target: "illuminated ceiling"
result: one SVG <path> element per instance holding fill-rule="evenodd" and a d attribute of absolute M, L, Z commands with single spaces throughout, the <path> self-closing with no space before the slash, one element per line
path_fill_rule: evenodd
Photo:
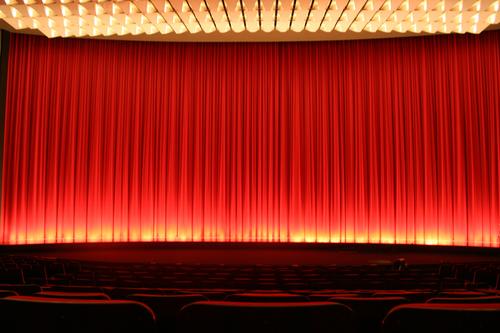
<path fill-rule="evenodd" d="M 152 35 L 151 36 L 174 34 L 207 36 L 211 34 L 254 33 L 278 33 L 291 35 L 303 32 L 320 33 L 409 33 L 479 33 L 491 25 L 500 23 L 500 0 L 312 0 L 114 0 L 0 0 L 0 17 L 15 30 L 35 29 L 48 37 L 100 37 Z"/>

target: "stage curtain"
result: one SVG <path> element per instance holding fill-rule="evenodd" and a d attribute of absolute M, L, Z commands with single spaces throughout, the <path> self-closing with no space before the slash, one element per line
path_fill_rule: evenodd
<path fill-rule="evenodd" d="M 500 30 L 476 35 L 456 35 L 339 42 L 259 43 L 166 43 L 63 39 L 50 40 L 39 36 L 11 35 L 9 54 L 2 183 L 0 240 L 5 244 L 84 242 L 168 241 L 333 242 L 460 245 L 498 247 L 500 235 Z"/>

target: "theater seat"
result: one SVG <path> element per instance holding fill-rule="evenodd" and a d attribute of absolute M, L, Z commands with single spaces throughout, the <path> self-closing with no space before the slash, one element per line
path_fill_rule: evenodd
<path fill-rule="evenodd" d="M 402 297 L 332 297 L 329 301 L 343 304 L 352 309 L 355 319 L 356 331 L 361 333 L 374 332 L 379 332 L 381 328 L 381 324 L 383 319 L 391 309 L 401 304 L 407 303 L 409 301 Z"/>
<path fill-rule="evenodd" d="M 153 310 L 156 316 L 160 332 L 165 332 L 172 331 L 176 324 L 176 317 L 183 306 L 195 302 L 208 300 L 205 296 L 198 294 L 188 294 L 168 295 L 146 294 L 133 294 L 128 296 L 128 299 L 140 302 L 145 304 Z"/>
<path fill-rule="evenodd" d="M 288 302 L 284 303 L 276 302 L 265 303 L 251 302 L 204 301 L 191 304 L 184 307 L 179 314 L 179 332 L 190 333 L 208 332 L 233 333 L 265 333 L 298 332 L 316 333 L 333 332 L 339 333 L 352 332 L 352 313 L 349 308 L 341 304 L 322 302 Z"/>
<path fill-rule="evenodd" d="M 48 291 L 45 291 L 33 294 L 32 296 L 46 298 L 54 298 L 73 299 L 77 299 L 98 300 L 110 300 L 109 296 L 103 293 L 78 292 L 68 292 Z"/>
<path fill-rule="evenodd" d="M 241 293 L 239 294 L 234 294 L 226 296 L 225 301 L 241 302 L 308 302 L 309 298 L 307 296 L 294 294 L 284 293 Z"/>
<path fill-rule="evenodd" d="M 487 294 L 482 292 L 472 291 L 443 291 L 445 292 L 440 292 L 437 297 L 443 297 L 450 298 L 455 297 L 459 298 L 472 297 L 476 297 L 487 296 Z"/>
<path fill-rule="evenodd" d="M 312 294 L 308 295 L 309 299 L 312 301 L 327 301 L 333 297 L 345 297 L 349 298 L 354 297 L 360 297 L 360 295 L 355 293 L 335 294 L 321 294 L 317 293 L 319 294 Z"/>
<path fill-rule="evenodd" d="M 470 303 L 500 303 L 500 296 L 487 296 L 483 297 L 469 297 L 461 298 L 455 297 L 449 298 L 439 297 L 433 298 L 428 300 L 427 303 L 459 303 L 463 304 Z"/>
<path fill-rule="evenodd" d="M 105 293 L 109 295 L 113 299 L 120 300 L 127 299 L 129 295 L 136 294 L 156 294 L 160 295 L 165 294 L 174 294 L 178 293 L 178 289 L 170 289 L 148 288 L 134 288 L 121 287 L 117 288 L 104 288 Z"/>
<path fill-rule="evenodd" d="M 37 285 L 33 284 L 0 284 L 0 290 L 4 290 L 13 291 L 20 295 L 30 295 L 41 291 L 41 287 Z"/>
<path fill-rule="evenodd" d="M 178 293 L 181 294 L 197 294 L 201 295 L 205 297 L 209 300 L 224 300 L 228 293 L 223 291 L 211 290 L 179 290 Z"/>
<path fill-rule="evenodd" d="M 88 293 L 99 293 L 103 292 L 103 289 L 99 287 L 92 286 L 76 285 L 51 285 L 53 286 L 45 287 L 44 286 L 43 291 L 50 291 L 67 292 Z"/>
<path fill-rule="evenodd" d="M 500 325 L 500 304 L 436 304 L 427 303 L 423 304 L 410 304 L 398 306 L 389 312 L 383 323 L 383 333 L 419 333 L 423 332 L 428 333 L 461 332 L 487 333 L 498 332 Z"/>
<path fill-rule="evenodd" d="M 433 293 L 430 291 L 409 291 L 401 290 L 399 291 L 378 291 L 374 293 L 373 292 L 373 297 L 401 297 L 405 298 L 411 302 L 424 302 L 433 296 Z"/>
<path fill-rule="evenodd" d="M 110 333 L 155 332 L 155 320 L 154 313 L 146 306 L 140 303 L 132 301 L 86 300 L 44 298 L 28 296 L 14 296 L 0 299 L 0 326 L 3 332 L 30 333 L 65 333 L 69 332 L 74 333 Z"/>
<path fill-rule="evenodd" d="M 8 290 L 0 290 L 0 298 L 2 298 L 11 296 L 15 296 L 19 295 L 14 291 Z"/>

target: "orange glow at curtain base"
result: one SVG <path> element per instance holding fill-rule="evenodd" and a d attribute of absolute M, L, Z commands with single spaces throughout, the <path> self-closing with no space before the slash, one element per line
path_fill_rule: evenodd
<path fill-rule="evenodd" d="M 306 236 L 296 236 L 287 238 L 287 236 L 273 235 L 270 237 L 261 237 L 257 238 L 247 237 L 243 237 L 227 238 L 222 234 L 215 237 L 204 237 L 200 235 L 193 237 L 189 231 L 176 234 L 171 234 L 167 235 L 163 234 L 141 233 L 133 233 L 129 235 L 123 234 L 116 235 L 111 232 L 95 232 L 88 235 L 82 234 L 63 236 L 58 237 L 55 233 L 46 235 L 31 235 L 28 237 L 23 233 L 12 234 L 4 244 L 16 245 L 25 244 L 44 244 L 67 243 L 105 243 L 114 242 L 118 243 L 135 242 L 248 242 L 254 242 L 297 243 L 339 243 L 380 244 L 400 244 L 456 246 L 493 247 L 500 247 L 499 240 L 485 241 L 481 240 L 473 241 L 456 241 L 446 238 L 426 238 L 422 235 L 411 240 L 407 239 L 398 241 L 397 239 L 388 237 L 375 239 L 373 238 L 367 239 L 363 237 L 357 237 L 353 234 L 344 234 L 341 236 L 338 234 L 322 234 Z"/>

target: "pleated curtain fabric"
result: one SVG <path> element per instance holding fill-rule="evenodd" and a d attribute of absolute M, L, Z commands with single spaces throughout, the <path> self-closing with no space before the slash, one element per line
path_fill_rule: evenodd
<path fill-rule="evenodd" d="M 0 240 L 3 244 L 153 241 L 299 242 L 428 244 L 500 247 L 500 30 L 475 35 L 455 35 L 338 42 L 260 43 L 166 43 L 63 39 L 13 34 L 10 39 L 2 180 Z"/>

